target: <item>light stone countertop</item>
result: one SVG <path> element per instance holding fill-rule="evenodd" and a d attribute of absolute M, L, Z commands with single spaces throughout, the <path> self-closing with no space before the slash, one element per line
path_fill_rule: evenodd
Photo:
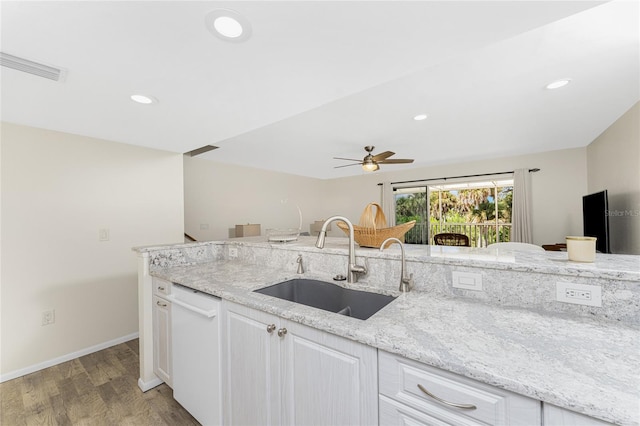
<path fill-rule="evenodd" d="M 505 308 L 465 299 L 444 297 L 425 292 L 413 292 L 402 295 L 367 320 L 363 321 L 252 292 L 258 288 L 301 276 L 292 272 L 235 260 L 220 260 L 214 262 L 152 270 L 152 275 L 322 330 L 345 337 L 495 386 L 597 418 L 624 425 L 638 425 L 640 414 L 640 330 L 613 322 L 558 314 L 545 314 L 523 309 Z M 331 281 L 330 277 L 306 273 L 301 277 Z M 352 284 L 349 288 L 371 290 L 362 284 Z M 295 250 L 302 250 L 307 245 L 299 245 Z M 629 279 L 635 272 L 631 266 Z"/>

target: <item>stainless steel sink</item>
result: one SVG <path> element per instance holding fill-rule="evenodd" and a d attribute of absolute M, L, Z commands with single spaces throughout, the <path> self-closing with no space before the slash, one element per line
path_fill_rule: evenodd
<path fill-rule="evenodd" d="M 333 284 L 317 280 L 307 279 L 293 279 L 287 281 L 256 290 L 255 292 L 340 314 L 364 320 L 367 319 L 396 298 L 386 295 L 344 288 Z"/>

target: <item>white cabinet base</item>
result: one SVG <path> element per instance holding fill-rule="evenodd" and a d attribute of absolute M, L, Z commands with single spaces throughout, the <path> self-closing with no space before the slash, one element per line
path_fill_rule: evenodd
<path fill-rule="evenodd" d="M 315 424 L 338 425 L 378 425 L 377 388 L 377 349 L 362 344 L 243 306 L 224 301 L 223 349 L 224 425 L 298 425 Z"/>
<path fill-rule="evenodd" d="M 613 426 L 613 424 L 558 407 L 550 404 L 545 403 L 543 406 L 543 422 L 544 426 Z"/>

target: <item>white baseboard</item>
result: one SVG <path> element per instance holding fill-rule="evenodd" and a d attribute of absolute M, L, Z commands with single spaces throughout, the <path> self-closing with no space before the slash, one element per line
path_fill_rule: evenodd
<path fill-rule="evenodd" d="M 138 332 L 96 345 L 59 357 L 40 363 L 15 371 L 0 375 L 0 383 L 10 380 L 59 364 L 111 347 L 139 337 L 139 333 Z"/>
<path fill-rule="evenodd" d="M 146 382 L 144 382 L 141 377 L 138 380 L 138 385 L 140 389 L 144 392 L 146 392 L 151 389 L 163 383 L 164 383 L 161 379 L 156 377 L 156 378 L 150 381 Z"/>

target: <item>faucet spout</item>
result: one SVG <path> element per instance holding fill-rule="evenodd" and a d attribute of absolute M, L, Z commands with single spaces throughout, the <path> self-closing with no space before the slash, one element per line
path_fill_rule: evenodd
<path fill-rule="evenodd" d="M 380 247 L 380 251 L 384 250 L 385 245 L 389 242 L 393 243 L 395 242 L 399 244 L 401 248 L 401 267 L 400 282 L 399 291 L 404 292 L 409 292 L 414 285 L 413 278 L 413 274 L 410 274 L 407 278 L 405 274 L 406 269 L 405 254 L 404 245 L 400 239 L 394 237 L 390 237 L 383 242 Z"/>
<path fill-rule="evenodd" d="M 349 231 L 349 249 L 347 275 L 347 283 L 356 283 L 358 278 L 357 274 L 366 274 L 367 270 L 365 266 L 356 264 L 355 255 L 355 241 L 353 224 L 346 217 L 340 216 L 332 216 L 324 222 L 318 236 L 316 243 L 316 247 L 320 249 L 324 248 L 326 236 L 327 228 L 330 223 L 337 220 L 343 221 L 347 224 Z"/>

